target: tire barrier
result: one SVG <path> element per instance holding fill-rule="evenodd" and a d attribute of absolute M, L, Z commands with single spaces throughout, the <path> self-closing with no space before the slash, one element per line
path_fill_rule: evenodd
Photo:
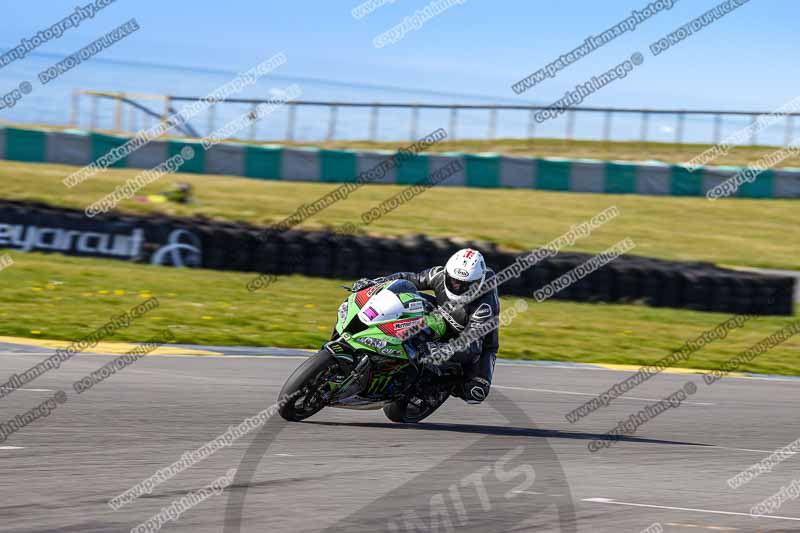
<path fill-rule="evenodd" d="M 440 167 L 457 162 L 462 168 L 437 186 L 449 186 L 491 188 L 516 188 L 566 192 L 682 196 L 704 196 L 744 169 L 737 167 L 702 166 L 691 173 L 680 165 L 652 162 L 610 162 L 598 160 L 566 160 L 559 158 L 536 158 L 491 154 L 435 153 L 418 153 L 411 164 L 403 164 L 391 169 L 374 183 L 414 184 Z M 171 155 L 188 146 L 203 155 L 181 170 L 192 173 L 232 175 L 264 180 L 354 183 L 360 170 L 371 168 L 391 155 L 375 152 L 251 145 L 236 143 L 219 144 L 204 152 L 199 139 L 154 140 L 144 148 L 117 162 L 114 167 L 152 169 L 163 163 Z M 74 165 L 80 167 L 91 164 L 94 158 L 126 143 L 131 137 L 110 135 L 75 130 L 51 131 L 0 127 L 0 159 L 16 161 Z M 753 181 L 742 183 L 731 196 L 738 198 L 800 198 L 800 170 L 780 168 L 760 171 Z"/>
<path fill-rule="evenodd" d="M 81 211 L 54 207 L 39 203 L 0 200 L 0 247 L 25 251 L 54 252 L 78 256 L 100 257 L 171 266 L 183 266 L 281 275 L 296 273 L 309 276 L 352 280 L 361 277 L 376 277 L 399 271 L 419 271 L 431 265 L 444 264 L 452 252 L 467 246 L 480 250 L 496 272 L 512 263 L 519 253 L 501 250 L 493 243 L 414 235 L 395 238 L 293 230 L 273 235 L 249 224 L 211 220 L 201 217 L 187 218 L 162 215 L 139 216 L 111 213 L 88 219 Z M 710 263 L 669 261 L 625 254 L 577 282 L 554 294 L 553 299 L 583 302 L 638 303 L 650 306 L 728 313 L 768 315 L 792 315 L 795 278 L 788 276 L 777 276 L 720 268 Z M 500 294 L 530 297 L 536 291 L 590 259 L 590 254 L 563 252 L 541 262 L 499 287 Z"/>

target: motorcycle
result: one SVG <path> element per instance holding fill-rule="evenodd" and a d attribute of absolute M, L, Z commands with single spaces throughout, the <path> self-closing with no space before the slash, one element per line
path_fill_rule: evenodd
<path fill-rule="evenodd" d="M 434 305 L 416 290 L 413 284 L 405 280 L 394 280 L 381 283 L 350 294 L 339 307 L 336 325 L 330 341 L 325 343 L 319 352 L 305 361 L 289 376 L 280 393 L 279 414 L 288 421 L 301 421 L 328 407 L 367 410 L 382 408 L 388 419 L 400 423 L 416 423 L 429 416 L 447 400 L 460 380 L 461 365 L 437 365 L 434 372 L 431 366 L 425 364 L 425 343 L 441 338 L 446 330 L 444 319 L 432 312 Z"/>

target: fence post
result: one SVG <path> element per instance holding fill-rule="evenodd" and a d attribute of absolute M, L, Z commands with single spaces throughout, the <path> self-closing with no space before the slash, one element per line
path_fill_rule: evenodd
<path fill-rule="evenodd" d="M 287 125 L 286 138 L 289 142 L 294 140 L 295 118 L 296 106 L 292 103 L 286 104 L 289 106 L 288 111 Z"/>
<path fill-rule="evenodd" d="M 536 122 L 535 118 L 536 108 L 531 108 L 529 112 L 528 135 L 529 138 L 534 138 L 536 129 Z"/>
<path fill-rule="evenodd" d="M 452 140 L 456 140 L 457 122 L 457 118 L 458 108 L 452 107 L 450 111 L 449 135 Z"/>
<path fill-rule="evenodd" d="M 250 132 L 250 140 L 255 140 L 257 135 L 258 113 L 258 109 L 257 104 L 253 103 L 249 115 L 251 121 Z"/>
<path fill-rule="evenodd" d="M 722 116 L 719 114 L 715 114 L 714 137 L 714 144 L 719 144 L 721 139 L 722 123 Z"/>
<path fill-rule="evenodd" d="M 77 128 L 79 120 L 80 100 L 81 93 L 79 89 L 74 89 L 72 97 L 72 104 L 71 109 L 70 124 L 73 128 Z"/>
<path fill-rule="evenodd" d="M 336 130 L 337 110 L 337 106 L 335 105 L 330 106 L 330 110 L 329 125 L 326 140 L 328 141 L 332 141 L 335 135 Z"/>
<path fill-rule="evenodd" d="M 212 135 L 214 131 L 216 110 L 216 103 L 212 103 L 209 108 L 208 112 L 207 135 L 210 136 Z"/>
<path fill-rule="evenodd" d="M 162 120 L 168 127 L 169 124 L 170 110 L 172 106 L 172 100 L 171 96 L 166 96 L 164 101 L 165 105 Z"/>
<path fill-rule="evenodd" d="M 758 139 L 758 128 L 759 127 L 755 126 L 751 128 L 751 130 L 750 145 L 754 146 L 757 145 Z M 757 115 L 756 118 L 752 121 L 757 124 L 758 117 Z"/>
<path fill-rule="evenodd" d="M 370 141 L 375 141 L 377 137 L 378 117 L 379 109 L 377 104 L 373 104 L 371 109 L 369 131 L 369 135 Z"/>
<path fill-rule="evenodd" d="M 567 140 L 573 140 L 574 135 L 574 131 L 576 112 L 575 110 L 568 111 L 566 130 L 566 134 Z"/>
<path fill-rule="evenodd" d="M 607 110 L 605 113 L 605 116 L 603 130 L 603 140 L 606 144 L 610 141 L 612 120 L 612 112 Z"/>
<path fill-rule="evenodd" d="M 92 95 L 92 108 L 90 120 L 90 130 L 96 130 L 97 128 L 98 101 L 98 95 Z"/>
<path fill-rule="evenodd" d="M 126 95 L 124 93 L 120 93 L 115 95 L 115 111 L 114 126 L 114 130 L 118 132 L 122 130 L 122 119 L 123 99 Z"/>
<path fill-rule="evenodd" d="M 412 107 L 411 121 L 410 126 L 410 140 L 412 141 L 416 140 L 417 136 L 417 132 L 419 109 L 415 103 Z"/>
<path fill-rule="evenodd" d="M 494 139 L 496 134 L 497 111 L 497 107 L 491 107 L 490 110 L 488 129 L 488 139 Z"/>
<path fill-rule="evenodd" d="M 792 144 L 794 130 L 793 115 L 787 113 L 786 117 L 785 134 L 784 146 L 787 147 Z"/>
<path fill-rule="evenodd" d="M 685 118 L 685 113 L 681 112 L 678 115 L 676 130 L 676 144 L 681 145 L 683 144 L 683 137 Z"/>
<path fill-rule="evenodd" d="M 136 114 L 137 108 L 133 105 L 129 106 L 128 131 L 132 132 L 136 132 Z"/>
<path fill-rule="evenodd" d="M 649 114 L 647 111 L 643 111 L 641 119 L 642 119 L 641 128 L 641 135 L 640 133 L 641 142 L 646 143 L 647 141 L 649 125 Z"/>
<path fill-rule="evenodd" d="M 536 124 L 535 118 L 536 108 L 530 108 L 529 112 L 528 135 L 529 143 L 529 147 L 533 147 L 533 142 L 535 138 Z"/>

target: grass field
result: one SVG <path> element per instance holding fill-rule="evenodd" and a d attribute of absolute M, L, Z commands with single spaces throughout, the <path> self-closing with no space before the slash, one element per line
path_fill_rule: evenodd
<path fill-rule="evenodd" d="M 564 193 L 543 191 L 438 187 L 429 190 L 368 226 L 369 233 L 397 236 L 412 233 L 490 240 L 516 250 L 529 249 L 543 244 L 612 205 L 620 209 L 622 215 L 593 233 L 590 238 L 575 244 L 574 251 L 598 252 L 629 236 L 636 244 L 635 254 L 678 260 L 699 260 L 755 267 L 800 269 L 800 233 L 795 231 L 800 217 L 800 204 L 793 200 L 724 199 L 712 202 L 702 198 L 661 197 Z M 175 180 L 193 183 L 197 198 L 197 205 L 155 204 L 128 200 L 119 205 L 122 211 L 139 213 L 161 211 L 183 215 L 203 215 L 214 218 L 245 221 L 265 225 L 282 220 L 302 204 L 311 202 L 335 188 L 336 184 L 271 182 L 225 176 L 178 174 L 161 180 L 143 190 L 142 194 L 167 190 Z M 111 169 L 69 190 L 60 181 L 77 167 L 30 163 L 0 162 L 0 198 L 38 200 L 54 205 L 83 209 L 141 171 L 134 169 Z M 322 228 L 360 222 L 360 214 L 401 191 L 403 186 L 374 185 L 366 186 L 305 221 L 299 228 Z"/>
<path fill-rule="evenodd" d="M 179 343 L 199 343 L 217 345 L 249 345 L 318 348 L 331 332 L 337 306 L 347 294 L 338 285 L 352 280 L 325 280 L 293 276 L 283 277 L 265 289 L 250 294 L 244 287 L 253 275 L 138 265 L 126 262 L 10 252 L 15 263 L 0 273 L 0 335 L 50 339 L 77 340 L 104 324 L 110 318 L 153 296 L 159 299 L 160 306 L 105 340 L 134 341 L 146 340 L 168 326 Z M 501 357 L 569 361 L 639 364 L 649 363 L 680 347 L 683 342 L 727 319 L 729 315 L 651 308 L 640 306 L 547 302 L 539 304 L 529 299 L 530 308 L 501 331 Z M 759 318 L 697 352 L 682 366 L 711 369 L 800 316 Z M 742 370 L 800 375 L 800 338 L 793 338 L 755 360 Z M 513 299 L 502 299 L 504 307 L 513 304 Z"/>

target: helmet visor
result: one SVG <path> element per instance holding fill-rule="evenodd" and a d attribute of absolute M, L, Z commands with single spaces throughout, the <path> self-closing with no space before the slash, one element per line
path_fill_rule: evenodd
<path fill-rule="evenodd" d="M 446 274 L 445 279 L 445 283 L 448 290 L 452 293 L 458 296 L 465 294 L 471 288 L 477 284 L 481 280 L 469 281 L 464 281 L 456 279 L 452 277 L 448 274 Z"/>

